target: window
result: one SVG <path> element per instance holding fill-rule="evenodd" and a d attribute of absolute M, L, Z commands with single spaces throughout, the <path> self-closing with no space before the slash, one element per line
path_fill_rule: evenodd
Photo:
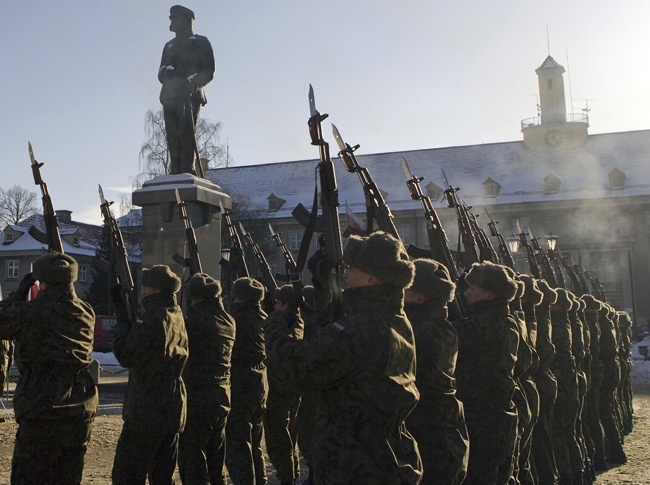
<path fill-rule="evenodd" d="M 19 275 L 19 261 L 17 260 L 8 260 L 6 263 L 6 278 L 9 279 L 18 279 Z"/>
<path fill-rule="evenodd" d="M 87 266 L 85 265 L 79 265 L 78 276 L 78 280 L 81 282 L 87 282 L 87 273 L 88 275 Z"/>
<path fill-rule="evenodd" d="M 551 173 L 550 173 L 543 179 L 546 186 L 544 190 L 545 194 L 555 194 L 559 192 L 560 185 L 561 181 L 558 177 Z"/>
<path fill-rule="evenodd" d="M 289 249 L 292 251 L 298 251 L 300 248 L 301 243 L 303 235 L 303 231 L 289 231 Z"/>
<path fill-rule="evenodd" d="M 500 184 L 491 178 L 487 178 L 483 183 L 484 187 L 484 196 L 492 198 L 498 196 L 500 189 Z"/>
<path fill-rule="evenodd" d="M 9 232 L 6 232 L 5 235 L 5 242 L 7 242 L 8 243 L 13 241 L 13 233 Z"/>
<path fill-rule="evenodd" d="M 411 242 L 410 229 L 411 229 L 410 225 L 401 225 L 396 228 L 404 246 L 407 247 Z"/>
<path fill-rule="evenodd" d="M 624 215 L 616 217 L 614 224 L 614 231 L 617 236 L 626 236 L 630 234 L 631 227 L 629 217 Z"/>
<path fill-rule="evenodd" d="M 616 190 L 625 188 L 625 183 L 626 177 L 624 173 L 617 168 L 616 168 L 608 174 L 609 178 L 610 190 Z"/>
<path fill-rule="evenodd" d="M 73 245 L 78 246 L 79 246 L 79 238 L 75 236 L 73 238 Z"/>

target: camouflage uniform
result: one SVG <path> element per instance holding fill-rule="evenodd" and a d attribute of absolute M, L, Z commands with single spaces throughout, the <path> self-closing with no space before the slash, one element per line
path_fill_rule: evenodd
<path fill-rule="evenodd" d="M 11 340 L 0 340 L 0 398 L 4 392 L 7 375 L 9 369 L 10 357 L 12 346 Z"/>
<path fill-rule="evenodd" d="M 188 341 L 182 313 L 172 292 L 167 290 L 143 297 L 142 303 L 145 313 L 142 320 L 130 325 L 123 308 L 119 309 L 117 322 L 113 332 L 113 344 L 115 356 L 121 365 L 129 369 L 129 380 L 122 413 L 124 424 L 117 446 L 112 475 L 113 483 L 129 485 L 144 484 L 147 477 L 151 483 L 170 483 L 176 465 L 179 434 L 183 429 L 186 417 L 186 389 L 181 375 L 188 357 Z"/>
<path fill-rule="evenodd" d="M 297 443 L 298 429 L 297 417 L 301 398 L 301 393 L 291 386 L 286 385 L 280 375 L 283 369 L 276 369 L 271 361 L 269 362 L 267 372 L 269 384 L 266 415 L 264 421 L 265 436 L 268 456 L 277 473 L 277 477 L 283 482 L 293 483 L 299 477 L 299 456 Z M 286 310 L 274 310 L 269 315 L 263 326 L 281 326 L 288 329 L 290 338 L 296 340 L 302 340 L 304 332 L 304 323 L 298 309 L 290 307 Z"/>
<path fill-rule="evenodd" d="M 447 318 L 447 309 L 445 303 L 430 300 L 419 304 L 409 303 L 405 305 L 407 316 L 413 327 L 415 337 L 417 361 L 416 384 L 420 394 L 420 401 L 407 420 L 407 427 L 417 441 L 422 459 L 424 471 L 422 484 L 435 484 L 446 485 L 461 484 L 466 476 L 469 453 L 469 442 L 462 404 L 456 396 L 455 371 L 458 348 L 456 333 Z"/>
<path fill-rule="evenodd" d="M 630 316 L 627 312 L 619 311 L 619 326 L 620 334 L 619 357 L 621 365 L 621 382 L 618 389 L 618 397 L 622 412 L 623 423 L 622 424 L 622 431 L 624 435 L 629 434 L 632 430 L 633 403 L 631 381 L 632 359 L 631 355 L 632 323 Z"/>
<path fill-rule="evenodd" d="M 582 299 L 586 302 L 585 317 L 585 325 L 589 330 L 589 345 L 591 360 L 590 370 L 591 377 L 585 403 L 585 419 L 594 448 L 593 464 L 596 471 L 602 471 L 608 469 L 605 458 L 604 431 L 601 423 L 599 406 L 601 389 L 603 377 L 603 365 L 600 359 L 600 346 L 601 334 L 598 314 L 602 307 L 602 303 L 590 295 L 582 295 Z"/>
<path fill-rule="evenodd" d="M 458 359 L 456 373 L 458 396 L 464 406 L 466 422 L 470 440 L 470 452 L 467 478 L 464 484 L 505 483 L 511 476 L 499 476 L 499 467 L 512 458 L 517 431 L 517 412 L 512 400 L 515 389 L 514 371 L 519 339 L 516 322 L 509 314 L 507 298 L 497 298 L 478 302 L 471 306 L 467 319 L 453 323 L 458 337 Z"/>
<path fill-rule="evenodd" d="M 231 314 L 236 323 L 236 338 L 232 354 L 231 385 L 231 408 L 226 428 L 226 463 L 230 477 L 235 485 L 263 485 L 267 483 L 266 466 L 262 450 L 263 430 L 263 420 L 266 410 L 268 389 L 267 372 L 264 362 L 265 356 L 265 341 L 261 326 L 267 315 L 261 308 L 260 302 L 242 301 L 231 304 Z"/>
<path fill-rule="evenodd" d="M 348 288 L 343 294 L 343 307 L 346 317 L 323 328 L 311 340 L 295 340 L 290 337 L 290 330 L 279 322 L 265 327 L 270 364 L 277 368 L 287 383 L 302 391 L 321 389 L 321 415 L 313 444 L 314 482 L 320 484 L 375 483 L 388 484 L 417 484 L 421 477 L 421 465 L 416 443 L 406 429 L 405 420 L 416 404 L 419 395 L 415 385 L 415 346 L 412 328 L 403 311 L 403 292 L 401 288 L 385 284 L 380 286 Z"/>
<path fill-rule="evenodd" d="M 40 291 L 37 298 L 29 302 L 17 301 L 26 295 L 17 295 L 14 302 L 5 301 L 0 308 L 0 338 L 17 340 L 16 361 L 20 375 L 14 397 L 14 412 L 19 426 L 16 435 L 10 483 L 31 484 L 55 483 L 81 484 L 85 454 L 98 404 L 97 388 L 88 370 L 92 360 L 91 356 L 95 316 L 91 306 L 77 297 L 72 283 L 76 278 L 76 263 L 71 257 L 56 252 L 40 257 L 34 264 L 34 276 L 44 281 L 39 269 L 40 262 L 51 263 L 64 262 L 74 268 L 74 279 L 68 283 L 47 281 L 47 288 Z"/>
<path fill-rule="evenodd" d="M 550 368 L 555 357 L 556 350 L 553 344 L 553 338 L 550 306 L 557 300 L 557 294 L 545 281 L 541 280 L 537 282 L 540 289 L 544 294 L 543 300 L 535 309 L 537 328 L 536 348 L 539 358 L 539 366 L 533 375 L 539 392 L 540 402 L 540 411 L 538 422 L 533 431 L 531 451 L 539 485 L 556 485 L 559 478 L 553 447 L 552 437 L 553 433 L 554 406 L 557 396 L 558 383 Z"/>
<path fill-rule="evenodd" d="M 575 424 L 579 406 L 578 389 L 575 360 L 572 353 L 572 333 L 568 312 L 572 305 L 571 301 L 565 289 L 558 289 L 558 300 L 552 307 L 552 333 L 556 354 L 550 367 L 558 382 L 558 393 L 554 408 L 553 446 L 561 485 L 573 483 L 573 473 L 571 457 L 581 453 L 575 434 Z"/>
<path fill-rule="evenodd" d="M 225 454 L 225 430 L 228 413 L 230 409 L 230 361 L 235 338 L 235 323 L 231 316 L 226 313 L 219 297 L 213 297 L 199 302 L 191 306 L 185 321 L 189 345 L 189 357 L 182 376 L 187 390 L 187 419 L 184 431 L 180 436 L 178 465 L 182 481 L 186 484 L 226 484 L 226 479 L 223 470 Z"/>

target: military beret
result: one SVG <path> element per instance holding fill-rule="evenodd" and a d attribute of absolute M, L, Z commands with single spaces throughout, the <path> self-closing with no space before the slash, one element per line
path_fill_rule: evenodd
<path fill-rule="evenodd" d="M 530 275 L 523 274 L 519 275 L 519 279 L 524 283 L 525 287 L 524 295 L 523 296 L 523 300 L 531 303 L 534 305 L 538 305 L 543 302 L 544 297 L 544 293 L 539 289 L 538 282 Z"/>
<path fill-rule="evenodd" d="M 181 286 L 181 281 L 171 270 L 168 265 L 155 265 L 150 268 L 142 270 L 142 274 L 141 281 L 142 285 L 173 293 L 177 293 Z"/>
<path fill-rule="evenodd" d="M 406 288 L 411 284 L 414 274 L 414 266 L 400 241 L 388 233 L 381 231 L 377 231 L 366 237 L 350 236 L 343 257 L 345 263 L 379 279 L 388 284 L 401 288 Z"/>
<path fill-rule="evenodd" d="M 456 286 L 452 281 L 447 268 L 442 264 L 434 260 L 428 259 L 416 259 L 413 263 L 415 267 L 415 276 L 410 288 L 413 291 L 421 294 L 432 300 L 445 303 L 453 300 Z"/>
<path fill-rule="evenodd" d="M 537 279 L 536 281 L 539 290 L 544 294 L 542 302 L 546 304 L 552 304 L 556 303 L 557 299 L 557 293 L 555 289 L 551 288 L 545 280 L 541 279 Z"/>
<path fill-rule="evenodd" d="M 486 261 L 481 263 L 474 263 L 464 278 L 469 284 L 474 285 L 491 292 L 498 297 L 502 297 L 510 301 L 514 298 L 518 290 L 518 283 L 510 277 L 505 266 Z"/>
<path fill-rule="evenodd" d="M 585 302 L 586 306 L 586 309 L 594 310 L 599 311 L 602 307 L 602 302 L 601 302 L 594 297 L 594 296 L 589 294 L 581 295 L 581 299 Z"/>
<path fill-rule="evenodd" d="M 33 274 L 34 278 L 42 282 L 51 284 L 72 283 L 77 280 L 78 270 L 78 264 L 74 258 L 67 254 L 56 252 L 51 252 L 36 259 L 33 264 Z"/>
<path fill-rule="evenodd" d="M 245 301 L 260 302 L 264 297 L 264 286 L 258 281 L 254 279 L 246 277 L 243 277 L 236 280 L 233 284 L 230 294 L 231 298 Z"/>
<path fill-rule="evenodd" d="M 183 18 L 190 20 L 194 20 L 195 18 L 194 12 L 188 8 L 180 5 L 175 5 L 170 8 L 170 17 L 175 17 L 175 16 Z"/>
<path fill-rule="evenodd" d="M 194 300 L 203 300 L 218 297 L 221 293 L 221 283 L 205 273 L 195 273 L 189 280 L 186 286 L 188 291 L 189 297 Z"/>

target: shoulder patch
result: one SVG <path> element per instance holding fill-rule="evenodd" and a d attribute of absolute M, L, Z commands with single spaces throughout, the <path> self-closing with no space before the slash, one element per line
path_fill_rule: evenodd
<path fill-rule="evenodd" d="M 339 322 L 335 322 L 331 324 L 330 323 L 329 328 L 336 333 L 340 333 L 346 329 L 345 325 Z"/>

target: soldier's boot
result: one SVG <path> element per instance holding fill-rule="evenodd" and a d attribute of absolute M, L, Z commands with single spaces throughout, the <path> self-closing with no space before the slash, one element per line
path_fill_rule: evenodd
<path fill-rule="evenodd" d="M 627 458 L 620 441 L 616 440 L 609 443 L 608 449 L 608 453 L 606 459 L 607 462 L 614 465 L 623 465 L 627 463 Z"/>

